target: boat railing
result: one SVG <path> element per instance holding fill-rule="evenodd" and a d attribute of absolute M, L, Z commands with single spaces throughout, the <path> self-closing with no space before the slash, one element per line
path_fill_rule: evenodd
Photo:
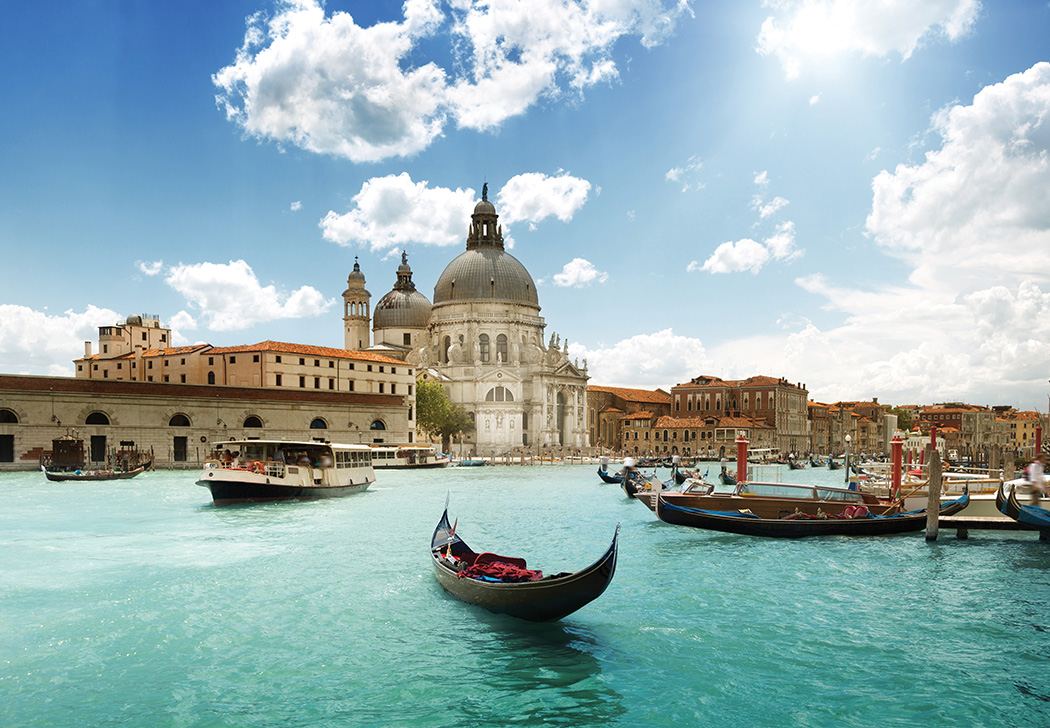
<path fill-rule="evenodd" d="M 286 464 L 278 461 L 261 461 L 245 460 L 231 461 L 212 459 L 204 462 L 204 469 L 232 470 L 262 474 L 271 477 L 283 478 L 286 471 Z"/>

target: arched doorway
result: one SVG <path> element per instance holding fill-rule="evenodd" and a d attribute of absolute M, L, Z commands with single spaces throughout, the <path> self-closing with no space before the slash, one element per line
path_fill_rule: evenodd
<path fill-rule="evenodd" d="M 563 392 L 558 392 L 556 399 L 556 417 L 557 445 L 566 445 L 565 430 L 565 418 L 566 402 Z"/>

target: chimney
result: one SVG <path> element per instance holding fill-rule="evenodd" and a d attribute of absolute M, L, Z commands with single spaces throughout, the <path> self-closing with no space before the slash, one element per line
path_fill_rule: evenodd
<path fill-rule="evenodd" d="M 83 357 L 88 358 L 92 356 L 92 343 L 89 341 L 84 341 L 84 349 L 85 353 Z"/>

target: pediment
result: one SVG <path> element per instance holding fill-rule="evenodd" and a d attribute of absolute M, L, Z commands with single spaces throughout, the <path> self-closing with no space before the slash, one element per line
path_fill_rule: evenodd
<path fill-rule="evenodd" d="M 489 384 L 494 384 L 520 383 L 524 380 L 518 373 L 511 369 L 498 368 L 494 370 L 485 372 L 477 381 Z"/>

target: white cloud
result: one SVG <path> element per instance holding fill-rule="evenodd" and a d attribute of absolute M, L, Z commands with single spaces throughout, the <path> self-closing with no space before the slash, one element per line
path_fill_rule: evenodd
<path fill-rule="evenodd" d="M 719 245 L 711 256 L 700 266 L 695 260 L 687 266 L 687 270 L 691 272 L 701 270 L 713 273 L 725 273 L 749 271 L 755 274 L 770 260 L 771 254 L 766 246 L 751 239 L 744 239 L 734 242 L 726 242 Z"/>
<path fill-rule="evenodd" d="M 290 0 L 279 5 L 271 17 L 260 13 L 249 18 L 244 41 L 233 63 L 214 74 L 218 105 L 251 136 L 360 162 L 410 155 L 428 147 L 451 119 L 462 128 L 488 129 L 524 112 L 542 97 L 556 97 L 567 89 L 574 93 L 617 78 L 619 71 L 613 52 L 616 42 L 627 36 L 637 36 L 646 48 L 657 44 L 670 34 L 679 15 L 690 13 L 687 0 L 666 4 L 661 0 L 616 0 L 586 3 L 564 0 L 453 0 L 446 16 L 437 0 L 406 0 L 402 22 L 386 22 L 363 28 L 345 11 L 327 15 L 318 0 Z M 454 61 L 448 70 L 425 57 L 427 46 L 448 48 Z"/>
<path fill-rule="evenodd" d="M 682 182 L 682 192 L 688 191 L 692 187 L 699 189 L 705 188 L 705 183 L 694 181 L 703 166 L 703 162 L 695 155 L 690 157 L 686 164 L 680 167 L 675 167 L 669 170 L 665 174 L 665 179 L 674 182 Z"/>
<path fill-rule="evenodd" d="M 587 359 L 588 370 L 593 382 L 606 386 L 619 386 L 635 388 L 662 388 L 666 390 L 675 384 L 687 381 L 699 372 L 712 369 L 714 365 L 700 340 L 675 334 L 671 328 L 649 334 L 640 334 L 620 341 L 607 348 L 589 349 L 580 344 L 569 344 L 569 355 L 576 358 Z"/>
<path fill-rule="evenodd" d="M 301 201 L 293 201 L 290 205 L 290 211 L 295 212 L 302 210 L 302 205 Z"/>
<path fill-rule="evenodd" d="M 582 287 L 594 282 L 603 283 L 607 281 L 608 273 L 597 270 L 591 262 L 581 258 L 575 258 L 565 265 L 561 273 L 553 275 L 553 283 L 560 287 Z"/>
<path fill-rule="evenodd" d="M 403 247 L 411 243 L 434 245 L 451 245 L 463 243 L 470 221 L 470 213 L 477 199 L 473 189 L 430 187 L 428 181 L 414 182 L 407 173 L 367 180 L 353 200 L 353 208 L 343 215 L 331 210 L 320 223 L 324 238 L 342 245 L 361 245 L 377 251 Z M 534 225 L 551 216 L 568 223 L 587 200 L 591 187 L 591 182 L 562 173 L 553 176 L 537 173 L 525 173 L 512 178 L 499 190 L 497 207 L 507 246 L 513 247 L 508 227 L 517 221 Z"/>
<path fill-rule="evenodd" d="M 533 225 L 552 216 L 563 222 L 571 221 L 575 213 L 586 203 L 591 187 L 591 182 L 562 173 L 553 176 L 537 173 L 524 173 L 511 178 L 499 191 L 497 210 L 506 226 L 523 220 Z"/>
<path fill-rule="evenodd" d="M 763 187 L 768 185 L 769 183 L 768 171 L 764 170 L 757 174 L 754 179 L 755 184 Z"/>
<path fill-rule="evenodd" d="M 249 265 L 241 259 L 224 264 L 204 263 L 171 266 L 165 282 L 187 299 L 191 306 L 197 309 L 206 326 L 215 331 L 229 331 L 245 329 L 257 324 L 279 319 L 308 317 L 324 313 L 334 305 L 334 299 L 325 300 L 320 292 L 309 286 L 303 286 L 289 294 L 281 293 L 272 285 L 262 286 Z"/>
<path fill-rule="evenodd" d="M 759 212 L 760 219 L 765 219 L 774 214 L 790 203 L 784 197 L 777 196 L 774 199 L 767 203 L 762 200 L 758 195 L 753 200 L 752 208 Z"/>
<path fill-rule="evenodd" d="M 811 96 L 809 100 L 809 103 L 812 107 L 812 105 L 816 105 L 820 100 L 820 94 L 816 94 L 812 96 Z"/>
<path fill-rule="evenodd" d="M 17 305 L 0 303 L 0 371 L 15 374 L 44 374 L 56 376 L 74 376 L 73 360 L 83 356 L 85 341 L 97 342 L 99 326 L 113 325 L 124 320 L 115 311 L 90 305 L 81 314 L 70 309 L 58 316 Z"/>
<path fill-rule="evenodd" d="M 142 273 L 148 276 L 154 276 L 160 273 L 163 269 L 163 263 L 162 259 L 157 261 L 137 261 L 136 265 Z"/>
<path fill-rule="evenodd" d="M 978 92 L 970 106 L 957 105 L 935 115 L 934 128 L 942 140 L 942 147 L 928 152 L 920 165 L 899 164 L 893 172 L 883 171 L 873 181 L 873 208 L 867 220 L 867 232 L 882 248 L 915 266 L 910 280 L 916 285 L 949 294 L 979 290 L 997 284 L 1013 287 L 1021 280 L 1050 281 L 1050 207 L 1046 202 L 1046 190 L 1050 189 L 1050 63 L 1044 62 Z"/>
<path fill-rule="evenodd" d="M 851 53 L 882 57 L 897 53 L 905 61 L 923 41 L 940 36 L 953 43 L 969 33 L 975 24 L 981 6 L 979 0 L 883 0 L 879 2 L 864 0 L 767 0 L 766 4 L 773 12 L 763 23 L 758 38 L 757 50 L 760 54 L 775 56 L 781 63 L 788 78 L 797 78 L 806 63 L 830 56 Z"/>

